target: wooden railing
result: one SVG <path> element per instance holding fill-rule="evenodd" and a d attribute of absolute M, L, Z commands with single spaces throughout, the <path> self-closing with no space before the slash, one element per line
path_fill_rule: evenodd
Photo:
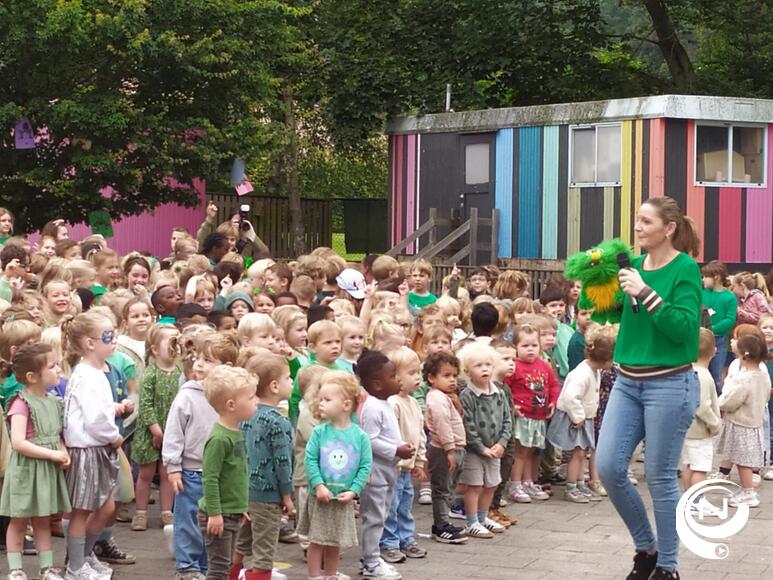
<path fill-rule="evenodd" d="M 413 256 L 416 260 L 421 258 L 430 260 L 449 249 L 459 240 L 468 235 L 468 242 L 445 261 L 452 264 L 466 260 L 470 266 L 476 266 L 478 262 L 478 252 L 488 252 L 490 259 L 490 263 L 496 263 L 498 256 L 498 238 L 499 214 L 497 209 L 492 210 L 492 218 L 481 218 L 478 214 L 478 209 L 473 207 L 470 211 L 469 219 L 450 232 L 441 240 L 437 242 L 438 228 L 450 226 L 452 222 L 448 219 L 438 217 L 436 208 L 429 208 L 429 219 L 402 241 L 386 252 L 389 256 L 397 256 L 412 244 L 425 235 L 429 236 L 428 242 Z M 490 228 L 490 243 L 479 243 L 481 227 Z"/>

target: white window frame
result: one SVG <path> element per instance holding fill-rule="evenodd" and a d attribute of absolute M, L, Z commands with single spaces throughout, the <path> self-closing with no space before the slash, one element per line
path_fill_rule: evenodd
<path fill-rule="evenodd" d="M 694 186 L 707 187 L 719 187 L 748 188 L 761 189 L 767 187 L 768 171 L 767 163 L 768 147 L 768 125 L 760 123 L 728 122 L 713 121 L 695 121 L 693 129 L 693 173 L 692 177 Z M 762 176 L 762 183 L 753 183 L 729 181 L 724 182 L 710 181 L 699 181 L 697 177 L 697 168 L 698 140 L 697 131 L 699 126 L 706 126 L 725 127 L 728 131 L 727 165 L 728 175 L 732 178 L 733 127 L 743 127 L 763 129 Z"/>
<path fill-rule="evenodd" d="M 569 126 L 569 164 L 568 168 L 569 178 L 569 186 L 578 188 L 587 187 L 616 187 L 621 185 L 622 169 L 622 149 L 623 145 L 622 134 L 622 122 L 608 122 L 610 123 L 586 124 L 577 124 Z M 578 129 L 594 129 L 594 176 L 598 177 L 598 164 L 597 160 L 598 150 L 598 137 L 597 139 L 598 128 L 605 127 L 618 127 L 620 130 L 620 145 L 620 178 L 618 181 L 608 182 L 594 180 L 593 182 L 573 182 L 573 172 L 574 131 Z"/>

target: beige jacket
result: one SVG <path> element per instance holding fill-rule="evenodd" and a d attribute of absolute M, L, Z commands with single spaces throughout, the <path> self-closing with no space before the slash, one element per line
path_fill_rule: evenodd
<path fill-rule="evenodd" d="M 401 437 L 404 442 L 412 444 L 416 452 L 411 458 L 402 460 L 398 463 L 398 468 L 402 470 L 411 470 L 415 467 L 423 468 L 426 462 L 426 439 L 423 427 L 423 415 L 417 400 L 410 396 L 393 395 L 387 400 L 394 410 L 398 423 Z"/>
<path fill-rule="evenodd" d="M 720 409 L 724 411 L 726 419 L 737 425 L 749 428 L 761 428 L 763 423 L 763 413 L 767 413 L 767 403 L 770 397 L 771 382 L 767 372 L 756 370 L 752 371 L 740 372 L 726 379 L 723 387 L 723 391 L 719 398 Z"/>
<path fill-rule="evenodd" d="M 585 359 L 573 370 L 567 376 L 557 402 L 557 409 L 566 413 L 573 423 L 580 423 L 595 417 L 598 409 L 599 399 L 600 372 L 592 369 Z"/>
<path fill-rule="evenodd" d="M 719 432 L 721 425 L 721 420 L 718 399 L 716 392 L 716 385 L 708 369 L 697 365 L 693 367 L 698 376 L 700 384 L 700 398 L 699 405 L 696 411 L 694 419 L 686 434 L 686 438 L 691 439 L 705 439 L 714 436 Z"/>
<path fill-rule="evenodd" d="M 450 397 L 438 389 L 430 389 L 427 394 L 425 406 L 427 427 L 430 433 L 430 444 L 434 447 L 443 449 L 447 451 L 457 449 L 464 449 L 466 445 L 466 435 L 462 417 L 456 409 Z"/>

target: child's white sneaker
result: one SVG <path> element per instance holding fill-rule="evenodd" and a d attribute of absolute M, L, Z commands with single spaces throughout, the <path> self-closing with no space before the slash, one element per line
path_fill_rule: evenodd
<path fill-rule="evenodd" d="M 61 569 L 55 568 L 50 566 L 46 571 L 41 580 L 63 580 L 64 574 Z"/>
<path fill-rule="evenodd" d="M 512 485 L 508 493 L 508 497 L 517 503 L 531 503 L 532 499 L 526 492 L 522 484 Z"/>
<path fill-rule="evenodd" d="M 464 529 L 465 534 L 469 537 L 476 538 L 482 538 L 486 539 L 493 538 L 493 533 L 490 531 L 479 522 L 475 522 L 467 525 Z"/>
<path fill-rule="evenodd" d="M 523 485 L 525 491 L 531 498 L 535 500 L 542 501 L 548 500 L 550 496 L 538 485 L 532 482 L 525 482 Z"/>
<path fill-rule="evenodd" d="M 763 476 L 763 479 L 769 481 L 773 481 L 773 467 L 768 467 L 765 472 Z"/>
<path fill-rule="evenodd" d="M 93 553 L 85 558 L 85 565 L 86 565 L 99 575 L 108 579 L 112 577 L 113 571 L 111 567 L 106 564 L 102 562 Z"/>
<path fill-rule="evenodd" d="M 740 504 L 744 504 L 752 508 L 757 508 L 760 504 L 759 498 L 756 492 L 752 490 L 743 490 L 730 499 L 728 503 L 731 507 L 736 507 Z"/>
<path fill-rule="evenodd" d="M 638 480 L 634 474 L 632 469 L 629 468 L 627 472 L 627 476 L 631 484 L 635 486 L 638 485 L 639 481 Z"/>
<path fill-rule="evenodd" d="M 505 533 L 505 527 L 500 524 L 489 517 L 485 517 L 483 522 L 481 522 L 484 527 L 488 530 L 493 533 Z"/>
<path fill-rule="evenodd" d="M 432 505 L 431 488 L 422 488 L 419 490 L 418 503 L 421 505 Z"/>
<path fill-rule="evenodd" d="M 577 489 L 591 502 L 597 502 L 602 501 L 603 498 L 599 495 L 595 493 L 583 482 L 578 482 Z"/>
<path fill-rule="evenodd" d="M 757 488 L 758 487 L 759 487 L 762 481 L 762 477 L 757 473 L 753 473 L 752 475 L 752 479 L 753 487 Z"/>
<path fill-rule="evenodd" d="M 7 579 L 8 580 L 28 580 L 28 576 L 26 574 L 23 570 L 13 570 L 8 574 Z"/>
<path fill-rule="evenodd" d="M 383 559 L 379 558 L 378 562 L 374 566 L 369 567 L 362 563 L 360 573 L 365 578 L 372 578 L 380 580 L 401 580 L 402 576 L 394 567 L 386 563 Z"/>
<path fill-rule="evenodd" d="M 589 498 L 584 495 L 580 490 L 575 487 L 573 488 L 567 488 L 564 493 L 564 500 L 575 503 L 581 503 L 585 504 L 590 502 Z"/>

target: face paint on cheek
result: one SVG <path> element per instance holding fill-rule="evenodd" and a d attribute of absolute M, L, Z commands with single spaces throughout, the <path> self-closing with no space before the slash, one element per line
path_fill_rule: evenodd
<path fill-rule="evenodd" d="M 101 339 L 102 343 L 107 345 L 108 344 L 112 344 L 113 340 L 114 340 L 115 334 L 113 330 L 107 330 L 102 332 Z"/>

